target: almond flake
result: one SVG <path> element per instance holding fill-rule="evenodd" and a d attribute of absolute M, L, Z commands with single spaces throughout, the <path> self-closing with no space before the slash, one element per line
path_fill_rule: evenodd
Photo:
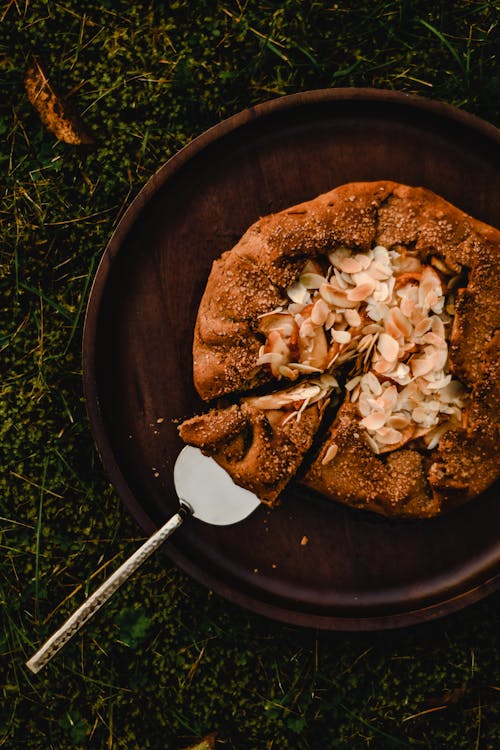
<path fill-rule="evenodd" d="M 389 362 L 393 362 L 398 359 L 399 351 L 399 345 L 397 341 L 392 337 L 386 333 L 381 333 L 377 344 L 377 348 L 380 353 L 385 360 Z"/>
<path fill-rule="evenodd" d="M 306 373 L 310 373 L 321 372 L 319 368 L 308 365 L 301 363 L 290 363 L 289 368 L 298 372 Z"/>
<path fill-rule="evenodd" d="M 412 373 L 414 377 L 419 377 L 425 375 L 430 372 L 435 368 L 435 359 L 432 357 L 427 357 L 423 356 L 425 357 L 413 358 L 411 361 L 411 367 Z"/>
<path fill-rule="evenodd" d="M 392 274 L 392 270 L 391 268 L 381 264 L 378 260 L 374 260 L 369 267 L 368 272 L 372 278 L 378 281 L 383 281 L 389 278 Z"/>
<path fill-rule="evenodd" d="M 364 433 L 364 438 L 366 442 L 374 453 L 377 455 L 380 453 L 380 448 L 376 440 L 367 432 Z"/>
<path fill-rule="evenodd" d="M 278 369 L 279 375 L 280 375 L 287 378 L 291 380 L 295 380 L 297 378 L 297 374 L 290 366 L 283 364 L 279 365 L 278 364 Z"/>
<path fill-rule="evenodd" d="M 438 444 L 442 436 L 453 426 L 449 423 L 445 422 L 427 433 L 424 438 L 424 442 L 428 450 L 434 449 Z"/>
<path fill-rule="evenodd" d="M 387 420 L 386 423 L 387 426 L 400 431 L 406 429 L 410 424 L 410 415 L 400 412 L 392 414 Z"/>
<path fill-rule="evenodd" d="M 394 326 L 400 333 L 400 334 L 406 338 L 410 338 L 413 328 L 413 327 L 410 321 L 403 313 L 399 307 L 391 308 L 389 315 L 390 319 Z"/>
<path fill-rule="evenodd" d="M 377 433 L 377 438 L 378 442 L 387 445 L 393 445 L 399 443 L 403 437 L 401 432 L 392 428 L 388 427 L 382 427 Z"/>
<path fill-rule="evenodd" d="M 306 288 L 301 282 L 297 282 L 287 288 L 286 292 L 288 297 L 294 302 L 298 304 L 307 304 L 310 300 L 310 296 Z"/>
<path fill-rule="evenodd" d="M 353 390 L 358 384 L 361 380 L 363 378 L 359 375 L 352 378 L 348 381 L 347 381 L 345 385 L 345 389 L 349 392 Z"/>
<path fill-rule="evenodd" d="M 357 273 L 363 270 L 363 268 L 356 258 L 352 257 L 347 257 L 338 261 L 338 267 L 342 272 L 350 274 Z"/>
<path fill-rule="evenodd" d="M 346 309 L 344 312 L 345 319 L 349 325 L 355 328 L 361 326 L 361 317 L 356 309 Z"/>
<path fill-rule="evenodd" d="M 375 338 L 374 335 L 367 334 L 361 338 L 358 344 L 358 352 L 361 352 L 369 348 L 372 344 Z"/>
<path fill-rule="evenodd" d="M 387 417 L 384 411 L 373 411 L 368 416 L 364 418 L 360 421 L 360 425 L 367 429 L 372 431 L 376 431 L 383 427 L 386 421 Z"/>
<path fill-rule="evenodd" d="M 374 301 L 379 302 L 383 302 L 387 301 L 390 295 L 389 286 L 386 282 L 378 282 L 372 296 L 373 296 Z"/>
<path fill-rule="evenodd" d="M 326 321 L 330 312 L 330 309 L 327 303 L 320 297 L 315 303 L 311 312 L 310 320 L 316 325 L 323 325 Z"/>
<path fill-rule="evenodd" d="M 345 291 L 337 288 L 327 282 L 323 282 L 319 288 L 319 292 L 324 301 L 330 305 L 340 308 L 348 308 L 357 307 L 356 302 L 349 299 Z"/>
<path fill-rule="evenodd" d="M 339 449 L 337 444 L 332 443 L 327 449 L 323 458 L 321 462 L 324 465 L 328 463 L 333 460 L 337 454 Z"/>
<path fill-rule="evenodd" d="M 375 282 L 372 283 L 366 282 L 347 291 L 347 296 L 348 300 L 356 302 L 366 300 L 372 293 L 375 287 Z"/>
<path fill-rule="evenodd" d="M 351 333 L 348 331 L 340 331 L 335 329 L 331 329 L 331 335 L 332 341 L 336 342 L 340 344 L 348 344 L 351 340 Z"/>
<path fill-rule="evenodd" d="M 334 251 L 329 253 L 328 256 L 330 263 L 334 266 L 338 266 L 339 262 L 350 255 L 350 250 L 344 247 L 339 247 Z"/>
<path fill-rule="evenodd" d="M 300 284 L 309 289 L 319 289 L 321 285 L 325 282 L 325 278 L 317 273 L 310 272 L 301 274 L 299 280 Z"/>
<path fill-rule="evenodd" d="M 386 413 L 390 413 L 394 408 L 397 402 L 398 394 L 397 388 L 394 384 L 390 386 L 385 388 L 381 396 L 378 400 L 382 405 Z"/>
<path fill-rule="evenodd" d="M 361 268 L 361 270 L 366 270 L 371 265 L 372 259 L 370 254 L 365 254 L 359 253 L 354 256 L 354 258 L 357 262 Z"/>
<path fill-rule="evenodd" d="M 415 325 L 414 333 L 414 337 L 420 337 L 424 335 L 431 327 L 432 323 L 430 318 L 424 317 Z"/>
<path fill-rule="evenodd" d="M 376 396 L 380 396 L 382 393 L 382 387 L 377 377 L 372 372 L 368 372 L 362 377 L 361 384 L 364 391 L 366 389 Z"/>

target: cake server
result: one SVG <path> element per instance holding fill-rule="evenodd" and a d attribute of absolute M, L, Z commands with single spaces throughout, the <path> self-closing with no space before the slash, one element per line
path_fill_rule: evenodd
<path fill-rule="evenodd" d="M 188 517 L 192 516 L 206 523 L 223 526 L 237 523 L 248 517 L 258 506 L 260 502 L 256 495 L 234 484 L 228 474 L 212 459 L 205 456 L 197 449 L 187 445 L 179 454 L 174 467 L 174 484 L 180 503 L 179 510 L 125 561 L 64 623 L 25 664 L 34 673 L 39 672 L 53 657 L 80 629 L 111 596 L 165 541 Z"/>

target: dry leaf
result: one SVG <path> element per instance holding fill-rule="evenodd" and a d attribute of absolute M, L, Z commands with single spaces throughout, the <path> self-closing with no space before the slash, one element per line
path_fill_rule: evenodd
<path fill-rule="evenodd" d="M 69 104 L 60 96 L 52 88 L 38 60 L 36 59 L 28 70 L 25 77 L 25 88 L 29 101 L 37 111 L 45 127 L 53 133 L 58 140 L 74 145 L 92 144 L 94 140 L 87 131 L 80 119 L 72 110 Z"/>
<path fill-rule="evenodd" d="M 215 742 L 216 734 L 215 732 L 208 735 L 201 740 L 195 744 L 183 749 L 184 750 L 215 750 Z"/>

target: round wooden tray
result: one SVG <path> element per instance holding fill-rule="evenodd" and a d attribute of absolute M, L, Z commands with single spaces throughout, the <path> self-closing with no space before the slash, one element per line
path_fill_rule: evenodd
<path fill-rule="evenodd" d="M 330 89 L 284 97 L 242 112 L 202 134 L 165 164 L 146 184 L 118 225 L 98 268 L 88 305 L 83 342 L 84 388 L 93 434 L 104 465 L 121 498 L 146 533 L 150 533 L 178 507 L 171 472 L 181 446 L 175 423 L 206 408 L 193 388 L 191 346 L 197 308 L 213 259 L 231 247 L 257 217 L 279 210 L 350 181 L 388 179 L 429 188 L 477 218 L 494 225 L 500 214 L 500 134 L 493 126 L 449 106 L 398 93 L 368 89 Z M 500 506 L 497 488 L 446 517 L 420 522 L 391 522 L 317 498 L 291 485 L 277 511 L 260 508 L 247 520 L 232 527 L 211 527 L 191 518 L 166 545 L 168 556 L 191 576 L 235 603 L 285 622 L 328 629 L 363 630 L 396 627 L 429 620 L 461 608 L 500 587 Z"/>

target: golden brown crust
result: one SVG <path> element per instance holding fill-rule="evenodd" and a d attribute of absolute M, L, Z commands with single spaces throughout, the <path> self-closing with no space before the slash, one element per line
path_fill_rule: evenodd
<path fill-rule="evenodd" d="M 498 335 L 500 316 L 498 296 L 500 232 L 476 220 L 430 191 L 387 181 L 346 184 L 318 197 L 256 222 L 233 248 L 214 263 L 198 313 L 193 346 L 195 384 L 201 396 L 207 400 L 226 393 L 244 392 L 273 379 L 267 367 L 255 367 L 263 336 L 258 332 L 259 316 L 274 309 L 284 298 L 285 288 L 296 280 L 305 262 L 343 246 L 362 253 L 379 244 L 389 249 L 402 246 L 416 252 L 422 263 L 443 263 L 451 272 L 464 274 L 466 286 L 458 292 L 449 348 L 449 369 L 471 391 L 463 427 L 448 431 L 435 449 L 428 453 L 413 442 L 383 457 L 375 455 L 356 434 L 359 416 L 349 403 L 342 407 L 321 450 L 304 481 L 328 497 L 390 516 L 426 517 L 436 515 L 481 493 L 499 476 L 499 424 Z M 335 457 L 324 463 L 326 449 L 333 442 L 339 446 Z"/>
<path fill-rule="evenodd" d="M 331 499 L 359 509 L 370 510 L 387 516 L 414 517 L 431 517 L 439 511 L 439 506 L 427 490 L 425 479 L 425 464 L 421 455 L 415 451 L 405 448 L 389 454 L 384 460 L 373 452 L 364 440 L 358 425 L 359 419 L 355 405 L 346 403 L 340 408 L 316 459 L 303 479 L 303 483 Z M 333 459 L 324 462 L 331 445 L 337 445 L 337 452 Z"/>

